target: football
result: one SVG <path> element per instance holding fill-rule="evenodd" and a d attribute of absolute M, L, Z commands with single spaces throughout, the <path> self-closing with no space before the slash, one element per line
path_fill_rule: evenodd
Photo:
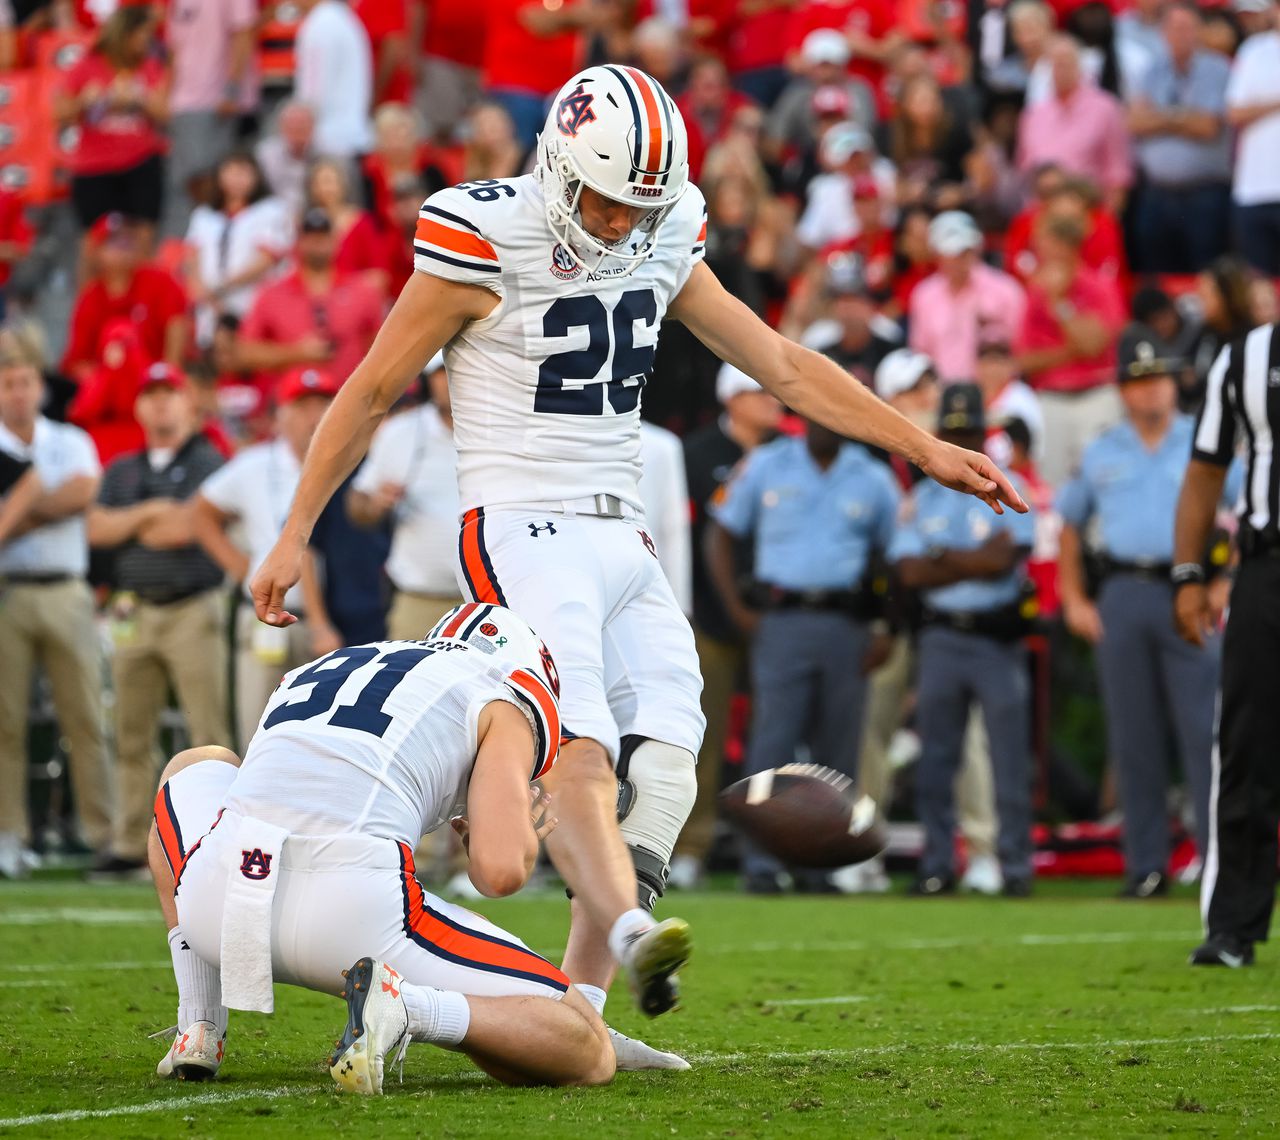
<path fill-rule="evenodd" d="M 719 795 L 723 811 L 745 836 L 785 863 L 797 867 L 818 869 L 835 868 L 865 861 L 882 852 L 887 844 L 887 828 L 878 820 L 875 802 L 866 796 L 857 797 L 852 781 L 841 773 L 819 765 L 790 764 L 764 771 L 729 786 Z"/>

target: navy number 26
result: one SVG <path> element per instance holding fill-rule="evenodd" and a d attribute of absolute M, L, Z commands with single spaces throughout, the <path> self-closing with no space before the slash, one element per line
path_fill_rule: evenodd
<path fill-rule="evenodd" d="M 585 348 L 560 352 L 547 357 L 540 368 L 534 407 L 535 412 L 569 415 L 598 416 L 610 409 L 616 414 L 635 411 L 648 372 L 652 369 L 655 345 L 634 345 L 634 323 L 640 321 L 650 330 L 657 320 L 657 303 L 652 289 L 640 289 L 624 292 L 611 312 L 597 295 L 588 295 L 558 298 L 543 317 L 543 334 L 548 337 L 566 337 L 572 329 L 586 328 L 589 342 Z M 608 359 L 612 348 L 611 378 L 602 382 L 595 379 Z"/>

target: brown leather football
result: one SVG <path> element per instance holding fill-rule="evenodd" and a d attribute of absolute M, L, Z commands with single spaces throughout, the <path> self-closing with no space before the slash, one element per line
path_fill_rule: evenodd
<path fill-rule="evenodd" d="M 744 835 L 785 863 L 800 868 L 826 869 L 860 863 L 884 851 L 889 833 L 878 817 L 875 802 L 866 796 L 858 797 L 851 779 L 836 771 L 819 765 L 789 764 L 759 773 L 731 785 L 719 794 L 722 810 Z"/>

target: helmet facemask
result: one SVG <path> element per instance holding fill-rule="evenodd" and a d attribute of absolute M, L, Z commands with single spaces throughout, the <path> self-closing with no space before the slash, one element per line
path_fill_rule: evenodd
<path fill-rule="evenodd" d="M 612 277 L 628 276 L 649 257 L 655 244 L 659 228 L 676 204 L 678 199 L 645 211 L 632 231 L 615 243 L 611 244 L 593 235 L 581 224 L 580 201 L 583 189 L 587 183 L 575 166 L 572 155 L 565 149 L 553 149 L 544 141 L 540 147 L 540 161 L 537 169 L 543 187 L 548 223 L 561 246 L 575 262 L 589 273 L 596 273 L 607 267 Z M 621 201 L 608 195 L 601 195 L 612 201 Z"/>

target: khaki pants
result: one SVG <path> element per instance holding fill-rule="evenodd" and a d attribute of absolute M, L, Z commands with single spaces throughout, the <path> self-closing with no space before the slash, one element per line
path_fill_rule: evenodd
<path fill-rule="evenodd" d="M 227 694 L 226 594 L 213 589 L 172 605 L 139 604 L 129 625 L 116 627 L 112 673 L 116 697 L 115 720 L 119 791 L 115 844 L 117 853 L 128 858 L 144 858 L 161 758 L 157 753 L 157 726 L 172 686 L 186 720 L 191 746 L 230 744 Z"/>
<path fill-rule="evenodd" d="M 60 583 L 0 585 L 0 657 L 4 682 L 0 686 L 0 833 L 16 835 L 24 842 L 31 840 L 27 804 L 27 737 L 32 678 L 38 664 L 50 679 L 59 728 L 67 740 L 72 785 L 85 840 L 98 852 L 107 852 L 112 836 L 113 797 L 102 722 L 102 662 L 92 596 L 82 579 Z"/>
<path fill-rule="evenodd" d="M 262 625 L 257 620 L 252 605 L 242 604 L 236 623 L 235 689 L 237 735 L 240 753 L 243 757 L 255 732 L 265 706 L 285 673 L 306 663 L 315 656 L 311 651 L 310 633 L 306 621 L 299 621 L 281 631 Z M 257 632 L 259 627 L 268 631 L 266 637 L 283 632 L 285 652 L 283 661 L 264 661 L 255 648 L 255 637 L 264 636 Z"/>
<path fill-rule="evenodd" d="M 392 640 L 421 640 L 447 611 L 463 603 L 462 596 L 447 594 L 436 595 L 396 591 L 387 619 L 388 637 Z"/>
<path fill-rule="evenodd" d="M 695 640 L 703 681 L 701 708 L 706 720 L 706 728 L 697 760 L 697 797 L 676 844 L 675 853 L 705 860 L 713 841 L 731 700 L 745 663 L 746 651 L 740 643 L 722 641 L 708 635 L 695 627 Z"/>
<path fill-rule="evenodd" d="M 891 777 L 887 755 L 889 744 L 903 721 L 904 704 L 910 684 L 914 660 L 914 651 L 910 637 L 899 636 L 895 639 L 889 660 L 871 676 L 858 772 L 860 790 L 883 808 L 890 789 Z M 976 707 L 971 710 L 965 734 L 963 763 L 955 783 L 958 826 L 965 839 L 969 857 L 994 856 L 997 829 L 989 749 L 982 714 Z"/>
<path fill-rule="evenodd" d="M 1045 427 L 1044 457 L 1040 465 L 1040 474 L 1055 490 L 1073 476 L 1079 465 L 1084 449 L 1097 435 L 1119 422 L 1123 417 L 1123 407 L 1116 385 L 1109 383 L 1078 394 L 1039 392 Z"/>

